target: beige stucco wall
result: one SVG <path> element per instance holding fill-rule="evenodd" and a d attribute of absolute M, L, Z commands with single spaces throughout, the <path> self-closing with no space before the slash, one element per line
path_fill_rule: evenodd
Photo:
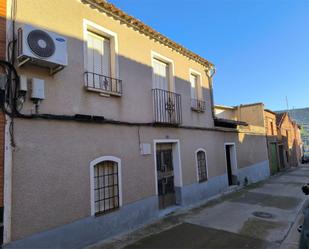
<path fill-rule="evenodd" d="M 216 105 L 214 109 L 215 111 L 215 116 L 219 118 L 233 120 L 237 120 L 237 116 L 236 109 L 228 108 L 217 106 Z"/>
<path fill-rule="evenodd" d="M 264 127 L 264 105 L 262 104 L 256 104 L 254 105 L 242 105 L 238 106 L 238 120 L 240 120 L 246 122 L 251 125 L 256 126 Z"/>
<path fill-rule="evenodd" d="M 12 240 L 18 239 L 30 234 L 55 227 L 90 215 L 90 176 L 89 163 L 97 157 L 110 155 L 120 157 L 122 162 L 123 205 L 154 195 L 156 186 L 154 159 L 153 155 L 139 155 L 138 128 L 134 127 L 94 124 L 88 124 L 76 122 L 26 120 L 16 119 L 15 135 L 17 147 L 13 155 L 13 191 L 12 196 L 13 200 L 12 215 Z M 225 142 L 236 142 L 238 169 L 263 161 L 267 160 L 267 154 L 254 150 L 258 146 L 263 146 L 264 137 L 244 135 L 237 140 L 237 133 L 229 133 L 183 129 L 140 127 L 140 139 L 142 143 L 150 143 L 153 150 L 153 139 L 180 139 L 183 184 L 188 185 L 197 182 L 196 176 L 195 151 L 199 148 L 204 148 L 207 152 L 207 157 L 209 177 L 221 175 L 226 173 L 226 167 L 224 147 Z"/>
<path fill-rule="evenodd" d="M 68 114 L 77 113 L 102 115 L 106 118 L 126 121 L 145 122 L 153 122 L 151 93 L 152 85 L 152 78 L 151 51 L 154 51 L 174 61 L 174 70 L 175 92 L 182 94 L 183 125 L 213 126 L 211 108 L 209 86 L 204 67 L 198 63 L 145 36 L 99 11 L 92 9 L 76 0 L 65 0 L 45 1 L 42 5 L 40 1 L 24 0 L 17 2 L 17 25 L 28 24 L 52 31 L 68 37 L 68 66 L 61 72 L 52 77 L 48 76 L 47 70 L 36 67 L 26 66 L 19 70 L 20 74 L 24 74 L 30 78 L 35 77 L 45 79 L 45 90 L 46 98 L 40 106 L 40 113 L 58 113 Z M 102 97 L 97 93 L 86 91 L 84 87 L 84 48 L 83 19 L 89 20 L 117 34 L 118 38 L 119 64 L 119 78 L 123 80 L 123 96 L 119 98 L 115 97 Z M 193 112 L 190 107 L 190 95 L 189 72 L 190 68 L 200 72 L 203 89 L 203 97 L 206 102 L 206 112 L 202 113 Z M 34 104 L 28 99 L 22 112 L 29 113 Z"/>

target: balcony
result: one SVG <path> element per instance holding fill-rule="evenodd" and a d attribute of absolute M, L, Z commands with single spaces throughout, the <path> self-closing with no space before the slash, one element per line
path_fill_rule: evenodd
<path fill-rule="evenodd" d="M 191 108 L 193 111 L 200 112 L 204 112 L 206 109 L 206 105 L 205 101 L 196 99 L 191 99 Z"/>
<path fill-rule="evenodd" d="M 160 89 L 154 89 L 152 90 L 154 109 L 154 122 L 160 124 L 168 124 L 177 125 L 181 124 L 182 120 L 181 98 L 181 95 L 176 93 Z"/>
<path fill-rule="evenodd" d="M 85 85 L 86 89 L 90 91 L 95 91 L 100 93 L 103 95 L 110 95 L 121 96 L 122 94 L 122 80 L 91 72 L 86 72 L 84 73 Z"/>

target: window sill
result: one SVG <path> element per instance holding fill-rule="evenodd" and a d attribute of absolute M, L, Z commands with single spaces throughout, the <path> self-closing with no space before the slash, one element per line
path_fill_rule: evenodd
<path fill-rule="evenodd" d="M 87 86 L 85 87 L 87 91 L 96 92 L 100 93 L 100 96 L 107 97 L 113 96 L 120 97 L 123 95 L 120 93 L 108 91 L 96 88 L 88 87 Z"/>

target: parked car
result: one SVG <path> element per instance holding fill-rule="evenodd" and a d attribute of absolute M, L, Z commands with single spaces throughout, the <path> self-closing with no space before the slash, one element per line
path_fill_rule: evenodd
<path fill-rule="evenodd" d="M 302 163 L 308 163 L 309 161 L 309 152 L 304 152 L 304 155 L 302 157 Z"/>
<path fill-rule="evenodd" d="M 298 231 L 301 233 L 299 245 L 299 249 L 309 249 L 309 200 L 307 200 L 303 207 L 303 212 L 304 218 L 303 225 L 298 228 Z M 302 187 L 302 190 L 305 195 L 309 195 L 309 183 Z"/>

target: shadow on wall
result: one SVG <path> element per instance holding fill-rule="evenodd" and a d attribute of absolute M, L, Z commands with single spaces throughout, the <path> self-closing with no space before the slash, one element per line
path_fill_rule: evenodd
<path fill-rule="evenodd" d="M 59 34 L 67 38 L 68 64 L 63 70 L 53 76 L 49 76 L 48 69 L 32 65 L 27 63 L 18 69 L 19 74 L 26 77 L 29 80 L 33 78 L 39 78 L 45 80 L 45 99 L 40 101 L 39 112 L 43 113 L 62 114 L 71 115 L 76 113 L 103 116 L 108 119 L 131 122 L 154 122 L 154 111 L 152 91 L 153 85 L 153 78 L 159 78 L 159 81 L 165 80 L 161 74 L 159 77 L 153 77 L 153 73 L 151 51 L 145 51 L 144 57 L 147 55 L 149 59 L 146 64 L 125 56 L 119 53 L 114 66 L 106 61 L 104 51 L 108 46 L 103 37 L 102 47 L 92 44 L 88 50 L 86 42 L 74 37 L 69 37 L 64 34 Z M 189 78 L 189 67 L 183 67 L 188 78 L 174 77 L 175 92 L 181 95 L 181 104 L 179 107 L 182 112 L 182 124 L 187 125 L 206 127 L 212 127 L 211 95 L 207 80 L 205 71 L 200 72 L 203 76 L 204 81 L 203 92 L 203 99 L 206 103 L 206 108 L 205 112 L 198 112 L 191 109 L 192 102 L 190 93 L 191 91 L 191 85 Z M 28 82 L 28 90 L 22 112 L 26 114 L 35 113 L 35 104 L 30 100 L 30 86 Z M 175 63 L 175 71 L 182 71 L 183 65 Z M 22 27 L 25 23 L 16 23 L 16 28 Z M 114 75 L 112 72 L 111 67 L 118 69 Z M 82 24 L 79 31 L 83 32 Z M 180 55 L 175 52 L 175 58 Z M 190 60 L 183 56 L 183 60 Z M 137 53 L 142 53 L 140 48 Z M 138 47 L 132 47 L 133 51 Z M 41 28 L 47 32 L 51 31 Z M 111 69 L 106 71 L 105 67 Z M 113 53 L 106 53 L 110 56 Z M 202 67 L 196 63 L 197 67 Z M 165 106 L 166 103 L 160 103 Z"/>

